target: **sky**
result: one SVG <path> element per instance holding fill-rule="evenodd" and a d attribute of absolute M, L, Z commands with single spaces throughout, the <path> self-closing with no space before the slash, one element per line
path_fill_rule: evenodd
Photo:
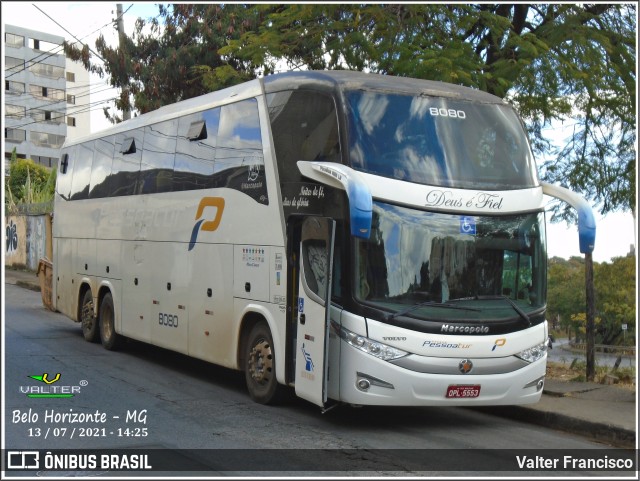
<path fill-rule="evenodd" d="M 1 5 L 3 23 L 63 36 L 69 40 L 74 36 L 86 43 L 95 50 L 95 40 L 101 32 L 109 45 L 117 45 L 117 33 L 112 23 L 116 16 L 116 3 L 104 2 L 11 2 L 3 1 Z M 637 235 L 636 223 L 630 213 L 613 213 L 602 217 L 595 210 L 597 231 L 593 259 L 597 262 L 610 262 L 613 257 L 625 256 L 630 250 L 631 245 L 635 246 Z M 557 256 L 565 258 L 580 256 L 577 227 L 563 223 L 553 223 L 547 222 L 548 253 L 549 257 Z M 135 22 L 138 17 L 146 18 L 158 16 L 158 8 L 154 3 L 144 2 L 122 3 L 125 32 L 130 35 L 133 31 Z M 91 102 L 105 101 L 115 96 L 116 92 L 109 88 L 104 79 L 91 75 Z M 102 113 L 102 106 L 98 106 L 91 114 L 92 131 L 95 132 L 111 126 Z"/>

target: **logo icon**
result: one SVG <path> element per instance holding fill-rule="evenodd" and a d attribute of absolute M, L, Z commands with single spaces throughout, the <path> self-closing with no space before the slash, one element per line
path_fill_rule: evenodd
<path fill-rule="evenodd" d="M 473 368 L 473 364 L 471 360 L 469 359 L 464 359 L 460 361 L 458 366 L 459 370 L 462 374 L 468 374 Z"/>
<path fill-rule="evenodd" d="M 54 379 L 50 380 L 48 378 L 48 373 L 44 373 L 40 376 L 41 375 L 35 375 L 29 376 L 30 378 L 43 382 L 47 384 L 52 384 L 56 382 L 60 379 L 61 374 L 57 373 Z"/>
<path fill-rule="evenodd" d="M 463 234 L 476 235 L 476 223 L 474 218 L 466 216 L 461 216 L 460 221 L 460 233 Z"/>
<path fill-rule="evenodd" d="M 7 469 L 39 469 L 39 451 L 7 451 Z"/>
<path fill-rule="evenodd" d="M 46 372 L 41 375 L 29 375 L 28 378 L 38 381 L 43 384 L 38 385 L 24 386 L 20 386 L 20 392 L 31 398 L 69 398 L 73 397 L 80 392 L 82 386 L 85 386 L 89 383 L 85 380 L 80 381 L 79 385 L 60 385 L 56 384 L 61 378 L 61 374 L 57 373 L 53 376 Z"/>
<path fill-rule="evenodd" d="M 195 219 L 197 221 L 193 228 L 188 250 L 191 251 L 195 246 L 199 230 L 211 232 L 215 231 L 219 226 L 222 216 L 225 204 L 224 198 L 219 197 L 205 197 L 200 200 Z M 213 220 L 206 220 L 205 218 L 201 218 L 206 207 L 216 207 L 216 213 Z"/>
<path fill-rule="evenodd" d="M 302 352 L 305 359 L 305 370 L 308 372 L 313 372 L 314 368 L 314 364 L 311 357 L 310 353 L 306 352 L 304 344 L 302 346 Z"/>
<path fill-rule="evenodd" d="M 506 339 L 504 338 L 497 338 L 495 342 L 493 347 L 492 350 L 493 352 L 498 347 L 504 346 L 506 343 Z"/>

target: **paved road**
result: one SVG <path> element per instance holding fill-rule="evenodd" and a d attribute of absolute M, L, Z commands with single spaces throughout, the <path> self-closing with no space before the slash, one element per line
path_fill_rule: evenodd
<path fill-rule="evenodd" d="M 514 475 L 500 467 L 507 450 L 567 450 L 604 449 L 600 445 L 573 435 L 471 409 L 457 408 L 356 408 L 341 406 L 322 415 L 315 406 L 298 399 L 291 399 L 282 406 L 271 407 L 254 404 L 247 395 L 242 374 L 210 365 L 140 343 L 129 343 L 122 352 L 110 352 L 84 341 L 79 326 L 61 315 L 43 309 L 39 293 L 5 284 L 5 375 L 3 379 L 6 399 L 3 425 L 8 449 L 163 448 L 171 455 L 184 456 L 185 452 L 203 466 L 203 474 L 225 476 L 268 471 L 268 475 L 358 474 L 365 473 L 369 476 L 392 473 L 407 475 L 427 472 L 431 476 Z M 66 386 L 75 396 L 66 399 L 28 398 L 26 391 L 42 388 L 45 384 L 28 376 L 61 373 L 60 380 L 50 386 Z M 84 416 L 85 422 L 72 423 L 74 414 Z M 457 462 L 463 467 L 452 473 L 451 465 Z M 199 456 L 196 449 L 213 449 Z M 57 422 L 52 418 L 66 416 L 66 420 Z M 266 451 L 275 447 L 284 451 Z M 98 421 L 104 413 L 105 422 Z"/>

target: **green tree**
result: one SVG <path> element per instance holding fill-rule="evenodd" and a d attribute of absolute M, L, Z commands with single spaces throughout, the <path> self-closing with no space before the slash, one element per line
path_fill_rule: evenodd
<path fill-rule="evenodd" d="M 485 90 L 514 104 L 526 122 L 536 154 L 548 160 L 540 167 L 543 180 L 564 185 L 587 196 L 604 213 L 617 210 L 630 210 L 635 206 L 636 134 L 636 4 L 627 4 L 313 4 L 235 4 L 159 6 L 159 16 L 151 21 L 138 20 L 137 29 L 121 48 L 109 49 L 101 38 L 96 45 L 105 62 L 104 69 L 91 64 L 89 49 L 77 50 L 67 47 L 68 54 L 84 60 L 86 67 L 110 76 L 111 85 L 132 91 L 136 108 L 141 112 L 254 77 L 257 71 L 272 73 L 283 60 L 292 69 L 352 69 L 450 82 Z M 573 123 L 572 133 L 557 150 L 550 138 L 552 128 L 562 123 Z M 572 208 L 556 205 L 554 218 L 574 218 Z M 119 109 L 130 107 L 126 94 L 116 102 Z M 143 26 L 151 25 L 151 33 L 143 33 Z"/>
<path fill-rule="evenodd" d="M 255 66 L 234 56 L 223 56 L 217 51 L 232 40 L 236 39 L 259 21 L 258 8 L 246 5 L 230 4 L 175 4 L 170 6 L 159 5 L 159 15 L 153 19 L 137 19 L 135 30 L 130 37 L 124 37 L 120 46 L 113 48 L 108 46 L 102 34 L 96 42 L 96 48 L 105 65 L 92 62 L 91 50 L 88 45 L 78 48 L 70 44 L 65 44 L 65 52 L 72 59 L 83 62 L 86 68 L 102 77 L 107 76 L 111 85 L 131 94 L 134 104 L 125 92 L 115 102 L 118 111 L 137 109 L 141 113 L 146 113 L 167 104 L 197 96 L 255 78 Z M 105 116 L 115 122 L 122 121 L 121 117 L 105 109 Z"/>
<path fill-rule="evenodd" d="M 594 274 L 596 310 L 595 327 L 595 340 L 596 344 L 617 345 L 623 342 L 622 324 L 627 324 L 627 340 L 631 341 L 634 337 L 636 326 L 636 301 L 635 297 L 636 281 L 635 270 L 636 260 L 634 256 L 613 258 L 612 263 L 594 263 Z M 575 256 L 567 260 L 555 257 L 549 260 L 548 281 L 548 305 L 547 318 L 551 321 L 560 316 L 560 327 L 583 339 L 586 331 L 584 275 L 584 259 Z"/>
<path fill-rule="evenodd" d="M 609 345 L 622 344 L 623 338 L 622 324 L 627 324 L 627 332 L 626 339 L 630 341 L 635 338 L 636 316 L 636 256 L 613 258 L 611 263 L 604 263 L 596 265 L 594 271 L 597 316 L 601 319 L 596 328 L 596 342 Z"/>
<path fill-rule="evenodd" d="M 6 180 L 6 188 L 10 193 L 16 203 L 26 202 L 29 201 L 29 197 L 33 198 L 33 192 L 48 192 L 52 197 L 55 186 L 55 172 L 41 165 L 37 164 L 32 159 L 18 159 L 10 164 L 9 176 Z"/>
<path fill-rule="evenodd" d="M 579 257 L 572 257 L 568 260 L 556 257 L 548 261 L 548 277 L 547 302 L 548 306 L 547 319 L 552 321 L 560 317 L 560 327 L 568 332 L 573 338 L 585 332 L 579 328 L 584 325 L 584 321 L 573 317 L 579 313 L 585 313 L 584 260 Z"/>

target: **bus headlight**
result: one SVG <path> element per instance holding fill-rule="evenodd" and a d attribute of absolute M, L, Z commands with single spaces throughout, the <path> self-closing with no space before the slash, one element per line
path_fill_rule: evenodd
<path fill-rule="evenodd" d="M 358 335 L 343 327 L 339 327 L 340 337 L 352 346 L 377 358 L 387 361 L 396 359 L 408 355 L 409 353 L 400 349 L 372 340 L 364 336 Z"/>
<path fill-rule="evenodd" d="M 527 362 L 532 363 L 542 358 L 545 354 L 547 350 L 547 345 L 546 341 L 537 345 L 522 351 L 515 356 Z"/>

